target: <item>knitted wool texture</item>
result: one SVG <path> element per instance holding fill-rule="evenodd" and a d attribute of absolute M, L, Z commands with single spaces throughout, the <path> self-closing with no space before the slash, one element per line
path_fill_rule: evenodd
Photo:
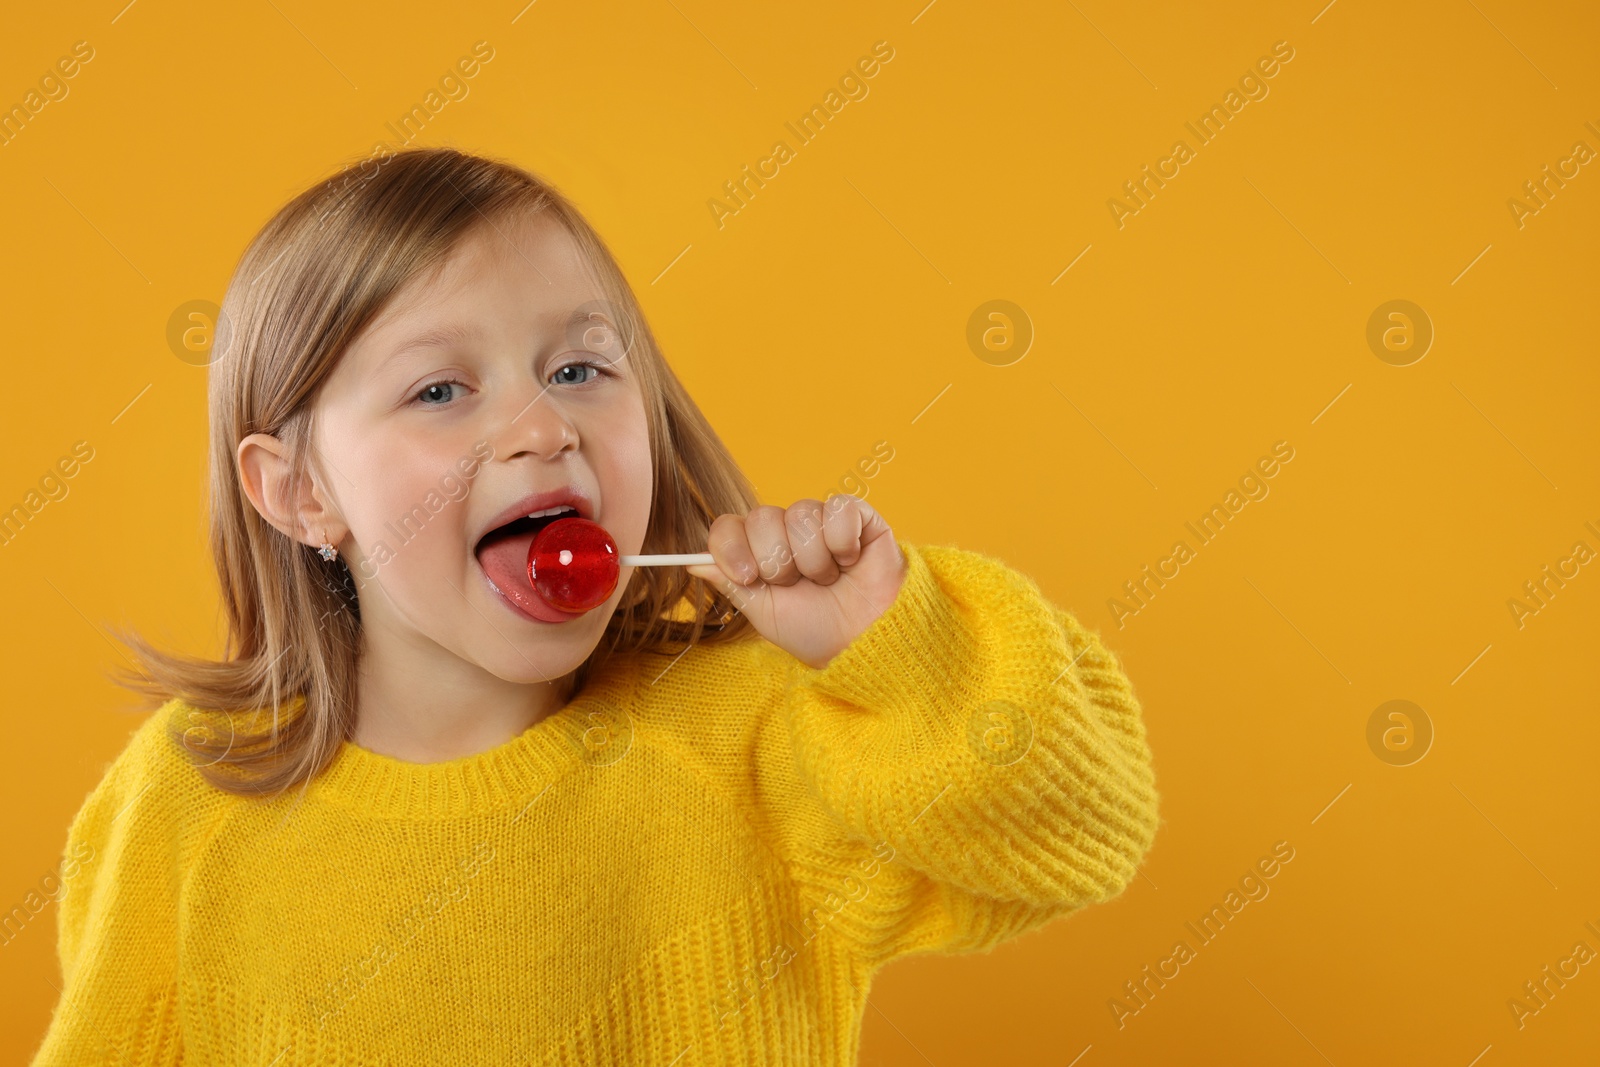
<path fill-rule="evenodd" d="M 496 1064 L 855 1064 L 867 989 L 877 968 L 911 952 L 978 952 L 1124 890 L 1154 839 L 1159 802 L 1139 704 L 1115 656 L 1023 574 L 975 551 L 902 544 L 909 571 L 896 601 L 823 669 L 812 669 L 763 639 L 616 660 L 563 709 L 493 750 L 436 764 L 411 764 L 344 743 L 333 765 L 306 787 L 269 799 L 242 798 L 209 786 L 165 734 L 168 719 L 201 720 L 176 700 L 140 725 L 71 823 L 65 855 L 80 857 L 57 911 L 63 994 L 33 1064 Z"/>

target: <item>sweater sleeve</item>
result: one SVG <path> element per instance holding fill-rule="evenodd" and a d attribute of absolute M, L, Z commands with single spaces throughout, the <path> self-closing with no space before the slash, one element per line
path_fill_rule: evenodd
<path fill-rule="evenodd" d="M 172 771 L 182 769 L 182 757 L 165 733 L 170 704 L 141 724 L 79 809 L 68 830 L 61 875 L 64 891 L 57 904 L 58 951 L 61 970 L 60 994 L 48 1030 L 32 1061 L 33 1067 L 112 1064 L 139 1067 L 179 1064 L 182 1048 L 177 1023 L 177 900 L 183 813 L 173 794 Z"/>
<path fill-rule="evenodd" d="M 1126 889 L 1156 835 L 1159 802 L 1139 704 L 1116 658 L 1070 614 L 1047 602 L 1035 582 L 991 557 L 951 547 L 901 545 L 909 569 L 897 598 L 862 634 L 821 669 L 793 665 L 784 709 L 797 770 L 838 829 L 837 838 L 812 834 L 808 857 L 819 885 L 859 884 L 844 900 L 856 913 L 842 924 L 879 960 L 914 951 L 980 950 L 1092 903 L 1107 901 Z"/>

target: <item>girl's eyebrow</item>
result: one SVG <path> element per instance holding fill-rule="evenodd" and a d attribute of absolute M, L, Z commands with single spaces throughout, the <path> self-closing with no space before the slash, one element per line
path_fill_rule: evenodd
<path fill-rule="evenodd" d="M 479 339 L 483 333 L 481 326 L 475 323 L 470 324 L 452 321 L 432 326 L 392 349 L 377 368 L 375 373 L 380 373 L 403 355 L 419 349 L 456 345 Z"/>
<path fill-rule="evenodd" d="M 605 311 L 595 308 L 589 304 L 581 305 L 569 314 L 562 325 L 569 330 L 573 327 L 591 322 L 597 317 L 603 321 L 610 322 L 612 317 Z"/>

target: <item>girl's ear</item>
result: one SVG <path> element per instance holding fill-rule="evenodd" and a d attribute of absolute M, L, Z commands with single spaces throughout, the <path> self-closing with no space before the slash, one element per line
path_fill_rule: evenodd
<path fill-rule="evenodd" d="M 323 497 L 320 487 L 313 484 L 303 487 L 297 499 L 289 499 L 291 466 L 286 446 L 272 434 L 255 433 L 247 436 L 239 444 L 236 455 L 239 476 L 246 496 L 266 521 L 293 540 L 312 546 L 320 545 L 325 539 L 338 546 L 348 533 L 342 519 Z"/>

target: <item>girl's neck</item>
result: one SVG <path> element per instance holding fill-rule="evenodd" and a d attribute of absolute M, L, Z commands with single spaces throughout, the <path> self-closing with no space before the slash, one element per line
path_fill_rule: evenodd
<path fill-rule="evenodd" d="M 574 678 L 570 674 L 546 683 L 508 683 L 474 667 L 466 677 L 445 672 L 428 673 L 425 665 L 413 659 L 397 664 L 377 663 L 365 648 L 358 669 L 357 721 L 353 742 L 368 751 L 413 763 L 435 763 L 478 754 L 508 742 L 569 703 Z"/>

